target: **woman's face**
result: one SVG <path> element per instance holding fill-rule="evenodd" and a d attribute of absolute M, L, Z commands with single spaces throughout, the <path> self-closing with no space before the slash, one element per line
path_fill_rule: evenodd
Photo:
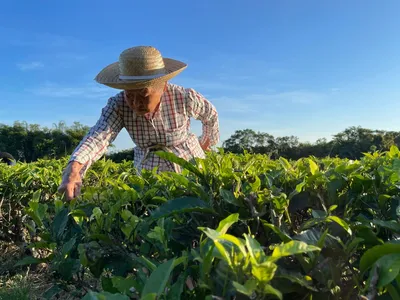
<path fill-rule="evenodd" d="M 139 115 L 143 115 L 150 112 L 154 112 L 158 106 L 160 102 L 162 94 L 163 94 L 163 90 L 159 90 L 148 88 L 142 88 L 144 89 L 126 90 L 124 91 L 124 95 L 125 101 L 131 109 L 135 111 Z"/>

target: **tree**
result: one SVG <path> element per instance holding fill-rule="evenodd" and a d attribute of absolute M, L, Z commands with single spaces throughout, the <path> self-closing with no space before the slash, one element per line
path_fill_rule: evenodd
<path fill-rule="evenodd" d="M 274 137 L 268 133 L 256 132 L 250 129 L 238 130 L 222 144 L 225 151 L 235 153 L 240 153 L 245 150 L 256 153 L 268 154 L 273 158 L 277 158 L 281 156 L 291 159 L 296 159 L 309 156 L 323 157 L 330 156 L 337 156 L 343 158 L 358 159 L 366 152 L 378 150 L 380 151 L 387 150 L 393 145 L 400 146 L 400 132 L 391 131 L 373 130 L 355 126 L 344 129 L 345 130 L 334 135 L 332 140 L 328 142 L 326 138 L 319 139 L 314 143 L 300 143 L 298 138 L 295 136 Z"/>
<path fill-rule="evenodd" d="M 12 126 L 0 124 L 0 149 L 8 152 L 11 154 L 18 160 L 29 162 L 35 161 L 40 158 L 59 158 L 70 154 L 75 148 L 88 131 L 89 127 L 76 122 L 70 127 L 66 126 L 65 123 L 61 122 L 52 129 L 35 124 L 27 124 L 27 122 L 22 122 L 16 121 Z"/>
<path fill-rule="evenodd" d="M 263 152 L 265 153 L 274 149 L 275 144 L 274 137 L 267 133 L 256 132 L 250 129 L 243 130 L 238 130 L 228 139 L 223 143 L 223 147 L 229 152 L 237 153 L 241 152 L 245 150 L 253 152 Z"/>

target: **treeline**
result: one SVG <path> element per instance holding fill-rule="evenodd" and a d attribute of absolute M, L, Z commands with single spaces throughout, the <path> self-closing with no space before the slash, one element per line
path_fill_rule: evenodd
<path fill-rule="evenodd" d="M 31 162 L 41 158 L 59 158 L 65 156 L 70 155 L 75 148 L 88 131 L 89 127 L 76 122 L 69 126 L 62 122 L 55 124 L 50 128 L 41 126 L 37 124 L 30 124 L 23 122 L 16 121 L 12 126 L 3 124 L 0 124 L 0 151 L 10 153 L 16 160 L 26 162 Z"/>
<path fill-rule="evenodd" d="M 282 156 L 292 160 L 312 155 L 317 157 L 336 156 L 343 158 L 358 159 L 366 152 L 378 150 L 384 151 L 389 149 L 392 144 L 400 147 L 400 132 L 392 131 L 373 130 L 360 127 L 350 127 L 333 136 L 331 140 L 319 139 L 314 143 L 300 142 L 298 137 L 293 136 L 275 137 L 267 133 L 255 131 L 251 129 L 238 130 L 226 140 L 223 143 L 222 147 L 226 152 L 241 153 L 245 150 L 249 152 L 267 154 L 274 158 Z M 24 122 L 15 122 L 12 126 L 0 124 L 0 151 L 11 153 L 17 161 L 31 162 L 41 158 L 58 158 L 69 156 L 90 128 L 77 122 L 68 127 L 64 121 L 54 125 L 50 128 Z M 120 162 L 124 160 L 133 160 L 133 153 L 132 149 L 110 153 L 106 157 L 116 162 Z"/>
<path fill-rule="evenodd" d="M 304 142 L 300 142 L 298 138 L 294 136 L 275 137 L 267 133 L 260 132 L 256 132 L 250 129 L 238 130 L 228 139 L 223 144 L 224 151 L 235 153 L 241 153 L 245 150 L 254 153 L 268 154 L 273 158 L 283 157 L 291 159 L 297 159 L 312 155 L 318 157 L 336 157 L 354 159 L 358 159 L 363 156 L 363 153 L 377 150 L 384 151 L 390 149 L 391 145 L 395 145 L 400 146 L 400 132 L 392 131 L 374 130 L 352 126 L 333 136 L 332 140 L 328 141 L 324 138 L 318 140 L 314 143 Z"/>

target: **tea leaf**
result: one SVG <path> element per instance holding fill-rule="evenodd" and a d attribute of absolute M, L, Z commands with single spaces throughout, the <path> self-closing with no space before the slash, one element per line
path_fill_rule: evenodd
<path fill-rule="evenodd" d="M 239 218 L 239 214 L 237 213 L 233 214 L 232 214 L 227 217 L 219 222 L 219 225 L 217 229 L 215 230 L 217 231 L 221 234 L 225 234 L 228 230 L 234 223 L 238 222 Z"/>
<path fill-rule="evenodd" d="M 128 300 L 130 299 L 128 296 L 120 294 L 114 294 L 107 292 L 102 292 L 98 293 L 98 292 L 89 291 L 82 299 L 83 300 Z"/>
<path fill-rule="evenodd" d="M 150 297 L 149 294 L 155 294 L 156 296 L 160 296 L 164 291 L 166 285 L 169 279 L 169 277 L 173 269 L 174 265 L 174 259 L 171 259 L 157 267 L 157 269 L 151 273 L 151 274 L 146 283 L 142 292 L 142 296 L 141 299 L 144 299 L 144 297 Z"/>
<path fill-rule="evenodd" d="M 205 202 L 198 198 L 188 197 L 181 197 L 167 202 L 158 207 L 152 212 L 151 216 L 154 218 L 159 218 L 166 217 L 171 215 L 176 214 L 191 212 L 197 212 L 210 213 L 214 212 L 212 208 Z"/>
<path fill-rule="evenodd" d="M 331 216 L 327 217 L 327 220 L 333 221 L 340 225 L 349 235 L 352 235 L 352 230 L 351 230 L 349 225 L 342 219 L 336 216 Z"/>
<path fill-rule="evenodd" d="M 274 278 L 275 273 L 277 269 L 277 265 L 272 262 L 266 261 L 264 263 L 252 266 L 252 273 L 254 276 L 256 278 L 261 282 L 264 284 L 270 281 Z"/>
<path fill-rule="evenodd" d="M 360 263 L 360 270 L 361 274 L 363 274 L 380 258 L 385 255 L 390 254 L 396 254 L 400 253 L 400 244 L 394 243 L 386 243 L 386 244 L 375 246 L 367 250 L 361 258 Z"/>
<path fill-rule="evenodd" d="M 307 253 L 308 252 L 318 251 L 322 250 L 318 247 L 311 245 L 309 245 L 301 241 L 294 241 L 294 240 L 287 243 L 278 246 L 274 248 L 272 255 L 272 259 L 274 260 L 278 259 L 282 257 L 289 256 L 297 254 Z"/>
<path fill-rule="evenodd" d="M 265 284 L 267 285 L 264 285 L 263 289 L 264 293 L 269 294 L 271 294 L 275 296 L 279 299 L 282 300 L 283 298 L 282 294 L 281 292 L 270 285 L 269 284 Z"/>

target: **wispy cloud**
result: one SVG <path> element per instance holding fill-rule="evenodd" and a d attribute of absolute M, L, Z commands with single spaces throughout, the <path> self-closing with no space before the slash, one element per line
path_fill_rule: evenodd
<path fill-rule="evenodd" d="M 33 61 L 35 62 L 25 63 L 18 63 L 17 66 L 21 71 L 28 71 L 33 70 L 40 69 L 44 67 L 44 65 L 43 63 L 38 61 Z"/>
<path fill-rule="evenodd" d="M 69 98 L 102 98 L 109 97 L 115 94 L 115 92 L 109 88 L 100 85 L 94 84 L 89 84 L 82 86 L 65 86 L 58 84 L 48 82 L 35 88 L 27 89 L 27 91 L 35 95 L 44 97 Z"/>
<path fill-rule="evenodd" d="M 19 47 L 25 47 L 46 48 L 44 49 L 53 48 L 63 48 L 67 47 L 70 49 L 75 46 L 81 46 L 84 42 L 75 38 L 71 36 L 67 36 L 54 34 L 47 32 L 32 32 L 28 30 L 21 30 L 10 28 L 0 27 L 0 39 L 9 45 Z"/>
<path fill-rule="evenodd" d="M 278 93 L 273 94 L 265 95 L 265 100 L 269 102 L 301 104 L 314 104 L 322 101 L 326 99 L 327 95 L 324 93 L 310 91 L 304 90 L 297 90 L 295 91 L 290 91 Z"/>
<path fill-rule="evenodd" d="M 242 114 L 254 113 L 258 115 L 264 111 L 260 108 L 265 105 L 272 106 L 272 105 L 277 106 L 292 104 L 305 104 L 309 105 L 319 103 L 327 99 L 328 95 L 324 93 L 302 90 L 293 90 L 295 91 L 274 92 L 251 94 L 244 94 L 241 96 L 233 96 L 211 97 L 210 101 L 216 105 L 219 110 L 230 113 L 244 113 Z"/>
<path fill-rule="evenodd" d="M 53 56 L 58 59 L 72 61 L 81 61 L 86 59 L 87 57 L 87 55 L 76 53 L 61 52 Z"/>

